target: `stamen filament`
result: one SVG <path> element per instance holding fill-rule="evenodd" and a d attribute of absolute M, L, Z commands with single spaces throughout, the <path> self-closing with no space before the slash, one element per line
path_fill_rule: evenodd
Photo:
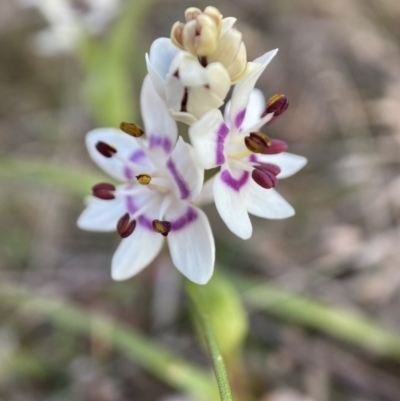
<path fill-rule="evenodd" d="M 144 171 L 148 169 L 147 168 L 140 164 L 133 162 L 122 157 L 116 153 L 113 157 L 120 161 L 122 163 L 127 167 L 134 170 L 139 171 L 142 173 L 148 173 Z"/>
<path fill-rule="evenodd" d="M 229 155 L 229 159 L 240 160 L 241 160 L 253 154 L 249 149 L 246 148 L 240 151 Z"/>

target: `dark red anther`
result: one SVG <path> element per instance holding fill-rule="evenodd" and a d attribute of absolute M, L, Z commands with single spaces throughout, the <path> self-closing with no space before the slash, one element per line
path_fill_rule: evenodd
<path fill-rule="evenodd" d="M 99 152 L 101 154 L 105 157 L 110 158 L 117 152 L 117 149 L 114 147 L 104 142 L 100 141 L 96 143 L 96 148 Z"/>
<path fill-rule="evenodd" d="M 268 149 L 271 144 L 270 138 L 265 134 L 261 132 L 252 132 L 246 137 L 244 139 L 245 146 L 252 152 L 255 153 L 262 153 L 267 149 Z"/>
<path fill-rule="evenodd" d="M 117 224 L 117 231 L 119 235 L 123 238 L 127 238 L 128 237 L 132 234 L 135 229 L 136 225 L 136 220 L 130 220 L 130 216 L 129 213 L 125 213 L 119 220 Z"/>
<path fill-rule="evenodd" d="M 274 174 L 270 171 L 266 169 L 262 169 L 258 167 L 256 167 L 252 172 L 252 177 L 255 182 L 262 187 L 268 189 L 272 188 L 276 186 L 278 182 L 278 180 Z"/>
<path fill-rule="evenodd" d="M 283 152 L 287 150 L 288 146 L 287 143 L 282 140 L 276 139 L 271 139 L 271 145 L 267 148 L 263 149 L 262 154 L 278 154 Z"/>
<path fill-rule="evenodd" d="M 269 171 L 271 173 L 276 176 L 281 172 L 281 168 L 278 166 L 274 164 L 270 163 L 261 163 L 255 167 L 261 170 Z"/>
<path fill-rule="evenodd" d="M 276 94 L 269 99 L 266 109 L 263 115 L 263 117 L 268 114 L 273 113 L 274 113 L 274 118 L 280 115 L 285 111 L 286 111 L 289 106 L 289 102 L 285 95 L 281 94 Z"/>
<path fill-rule="evenodd" d="M 114 185 L 107 183 L 99 183 L 92 187 L 92 191 L 93 195 L 94 196 L 100 199 L 106 200 L 110 200 L 115 199 L 115 195 L 114 193 L 115 189 L 116 189 Z"/>
<path fill-rule="evenodd" d="M 171 230 L 172 226 L 170 222 L 168 221 L 153 220 L 153 227 L 154 231 L 161 234 L 166 237 Z"/>

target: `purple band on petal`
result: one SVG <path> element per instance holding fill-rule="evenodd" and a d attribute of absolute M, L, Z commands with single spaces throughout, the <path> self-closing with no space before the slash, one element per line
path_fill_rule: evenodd
<path fill-rule="evenodd" d="M 180 193 L 181 200 L 182 199 L 187 199 L 190 195 L 190 191 L 187 184 L 182 178 L 179 173 L 174 163 L 170 157 L 167 162 L 167 167 L 171 173 L 173 178 L 178 186 Z"/>
<path fill-rule="evenodd" d="M 180 230 L 184 228 L 189 224 L 196 220 L 198 216 L 196 211 L 192 207 L 188 207 L 185 214 L 181 216 L 181 217 L 174 221 L 171 221 L 171 231 L 176 231 Z"/>
<path fill-rule="evenodd" d="M 136 205 L 132 196 L 127 196 L 126 199 L 126 206 L 128 211 L 130 215 L 133 215 L 139 209 Z M 153 231 L 153 227 L 152 220 L 148 218 L 144 215 L 140 215 L 137 220 L 140 225 L 150 230 L 151 231 Z"/>
<path fill-rule="evenodd" d="M 171 153 L 172 145 L 170 140 L 166 137 L 161 136 L 152 134 L 150 134 L 148 138 L 149 144 L 149 148 L 160 147 L 163 149 L 166 154 L 170 154 Z"/>
<path fill-rule="evenodd" d="M 223 182 L 234 190 L 238 192 L 239 192 L 242 187 L 247 183 L 250 175 L 250 173 L 246 171 L 243 171 L 242 175 L 237 179 L 233 178 L 232 176 L 228 170 L 224 170 L 221 174 L 221 178 Z"/>
<path fill-rule="evenodd" d="M 241 111 L 235 116 L 234 123 L 236 128 L 240 128 L 242 124 L 245 117 L 246 111 L 246 109 L 245 109 Z"/>
<path fill-rule="evenodd" d="M 216 160 L 216 164 L 219 165 L 223 164 L 225 161 L 224 150 L 224 146 L 225 140 L 227 136 L 229 133 L 229 128 L 223 123 L 222 123 L 217 133 L 217 139 Z"/>
<path fill-rule="evenodd" d="M 145 153 L 143 152 L 144 151 L 140 149 L 135 151 L 129 156 L 128 161 L 136 162 L 145 156 Z M 130 168 L 126 167 L 124 167 L 124 174 L 127 180 L 131 180 L 134 178 L 134 174 L 133 172 Z"/>

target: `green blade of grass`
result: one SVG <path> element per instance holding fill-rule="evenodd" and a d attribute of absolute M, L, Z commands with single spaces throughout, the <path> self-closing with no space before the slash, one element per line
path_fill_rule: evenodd
<path fill-rule="evenodd" d="M 241 290 L 244 301 L 250 308 L 263 311 L 287 322 L 299 324 L 305 327 L 313 329 L 345 342 L 352 344 L 391 360 L 400 361 L 400 335 L 384 328 L 377 322 L 359 313 L 330 306 L 319 301 L 281 289 L 272 284 L 264 283 L 260 284 L 259 280 L 237 277 L 233 279 L 237 288 Z M 232 279 L 232 273 L 228 277 Z"/>
<path fill-rule="evenodd" d="M 66 330 L 76 334 L 92 335 L 99 340 L 111 342 L 117 350 L 133 360 L 145 370 L 172 387 L 200 400 L 209 401 L 218 401 L 218 392 L 214 380 L 203 370 L 177 357 L 137 332 L 133 329 L 102 314 L 82 309 L 64 300 L 38 294 L 19 287 L 8 284 L 0 287 L 0 298 L 3 304 L 10 305 L 18 308 L 18 313 L 25 315 L 38 315 Z M 96 324 L 96 331 L 91 327 L 94 320 Z M 108 329 L 100 330 L 101 326 Z"/>

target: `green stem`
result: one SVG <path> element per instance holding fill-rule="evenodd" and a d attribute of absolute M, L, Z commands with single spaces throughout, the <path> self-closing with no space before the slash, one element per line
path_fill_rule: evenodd
<path fill-rule="evenodd" d="M 119 322 L 114 321 L 110 318 L 104 315 L 90 311 L 89 312 L 74 306 L 66 301 L 47 296 L 43 296 L 21 288 L 8 284 L 0 289 L 0 297 L 3 303 L 18 307 L 20 312 L 24 314 L 34 314 L 42 316 L 64 329 L 79 334 L 91 335 L 101 341 L 113 344 L 120 352 L 129 357 L 137 363 L 144 369 L 172 387 L 198 399 L 206 401 L 215 401 L 219 399 L 214 382 L 205 371 L 175 356 L 146 338 L 134 330 Z M 95 330 L 92 329 L 95 322 Z"/>
<path fill-rule="evenodd" d="M 206 341 L 208 349 L 210 353 L 219 390 L 221 401 L 233 401 L 232 394 L 227 373 L 223 357 L 220 351 L 211 321 L 209 313 L 209 305 L 205 296 L 204 295 L 202 286 L 196 285 L 192 283 L 188 283 L 187 288 L 189 294 L 194 304 L 199 317 L 200 325 Z"/>
<path fill-rule="evenodd" d="M 242 295 L 245 302 L 249 307 L 263 311 L 288 322 L 293 322 L 324 333 L 338 339 L 358 346 L 394 361 L 400 361 L 400 338 L 399 334 L 391 332 L 383 327 L 377 322 L 357 312 L 348 311 L 330 306 L 316 300 L 301 295 L 295 294 L 270 284 L 265 283 L 261 284 L 255 280 L 250 280 L 237 277 L 233 279 L 237 287 L 242 290 Z"/>

